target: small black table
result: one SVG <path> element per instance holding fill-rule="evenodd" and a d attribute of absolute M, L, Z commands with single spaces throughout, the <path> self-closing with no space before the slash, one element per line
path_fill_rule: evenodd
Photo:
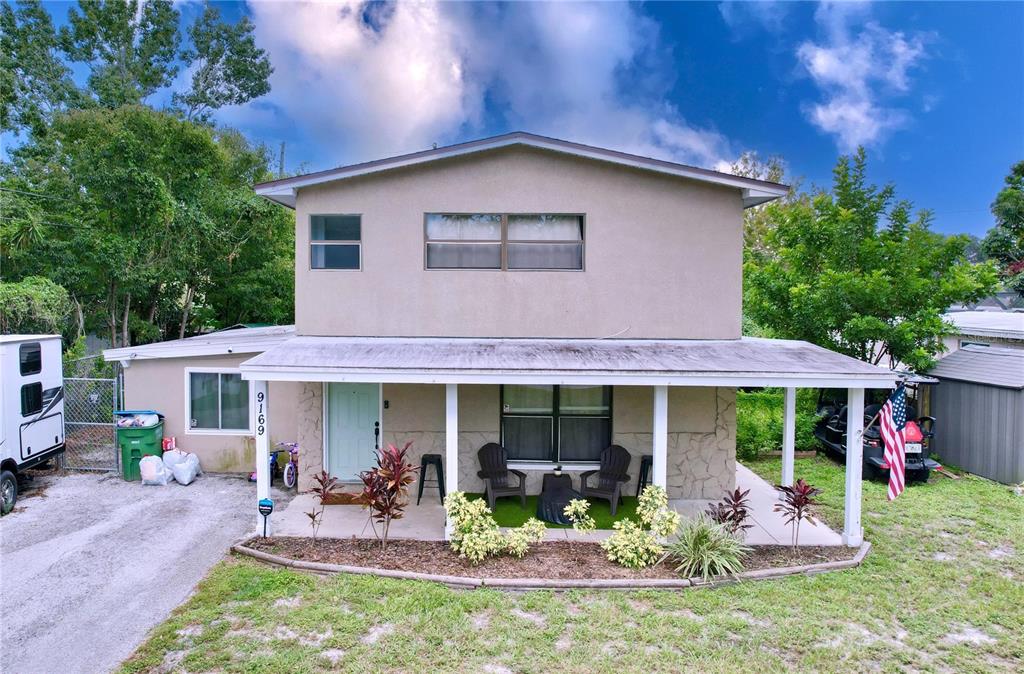
<path fill-rule="evenodd" d="M 572 488 L 572 477 L 565 473 L 558 475 L 548 473 L 543 475 L 542 489 L 538 502 L 536 515 L 540 520 L 563 525 L 572 525 L 571 521 L 564 513 L 564 509 L 572 499 L 582 498 L 581 494 Z"/>

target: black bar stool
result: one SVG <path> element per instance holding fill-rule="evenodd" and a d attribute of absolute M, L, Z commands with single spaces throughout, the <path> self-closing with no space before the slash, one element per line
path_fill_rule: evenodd
<path fill-rule="evenodd" d="M 442 458 L 440 454 L 424 454 L 421 458 L 417 504 L 418 506 L 422 497 L 425 482 L 438 485 L 441 500 L 443 504 L 445 496 L 444 474 L 442 463 Z M 435 469 L 436 480 L 426 480 L 425 476 L 428 466 L 433 466 Z"/>
<path fill-rule="evenodd" d="M 641 457 L 640 470 L 636 495 L 638 498 L 644 488 L 646 488 L 650 482 L 650 474 L 653 467 L 653 456 L 647 455 Z"/>

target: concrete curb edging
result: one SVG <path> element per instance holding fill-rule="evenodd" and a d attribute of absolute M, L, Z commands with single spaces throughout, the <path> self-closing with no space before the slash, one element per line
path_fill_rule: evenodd
<path fill-rule="evenodd" d="M 720 577 L 706 581 L 698 577 L 686 579 L 556 579 L 530 578 L 479 578 L 434 574 L 296 560 L 250 548 L 240 542 L 231 546 L 231 552 L 253 558 L 272 565 L 323 574 L 344 573 L 362 575 L 372 575 L 388 578 L 437 582 L 451 587 L 468 588 L 491 587 L 504 590 L 525 590 L 548 589 L 557 590 L 580 589 L 604 589 L 627 590 L 654 589 L 681 589 L 691 587 L 712 587 L 744 581 L 777 578 L 794 575 L 811 575 L 860 566 L 872 546 L 870 542 L 864 541 L 853 558 L 845 560 L 741 572 L 731 577 Z"/>

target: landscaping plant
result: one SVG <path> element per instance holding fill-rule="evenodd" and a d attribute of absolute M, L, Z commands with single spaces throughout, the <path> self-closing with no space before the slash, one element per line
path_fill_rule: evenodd
<path fill-rule="evenodd" d="M 799 479 L 793 486 L 776 486 L 776 489 L 782 493 L 783 499 L 781 503 L 776 503 L 773 508 L 774 511 L 783 513 L 786 518 L 786 523 L 792 525 L 792 547 L 795 552 L 797 548 L 800 524 L 805 520 L 813 526 L 817 525 L 811 508 L 819 504 L 814 498 L 823 491 L 806 483 L 803 479 Z"/>
<path fill-rule="evenodd" d="M 588 533 L 596 528 L 596 523 L 593 517 L 589 513 L 590 505 L 589 501 L 582 499 L 572 499 L 566 506 L 563 511 L 564 515 L 571 521 L 574 530 L 581 533 Z"/>
<path fill-rule="evenodd" d="M 446 515 L 452 526 L 452 531 L 449 543 L 454 551 L 475 565 L 481 562 L 488 557 L 505 552 L 519 558 L 523 557 L 528 551 L 530 544 L 542 541 L 546 532 L 545 524 L 535 518 L 531 518 L 521 526 L 503 535 L 485 501 L 478 499 L 473 500 L 467 499 L 464 492 L 452 492 L 446 496 L 444 503 Z"/>
<path fill-rule="evenodd" d="M 749 515 L 749 501 L 747 497 L 750 490 L 741 490 L 737 488 L 731 492 L 727 491 L 723 500 L 710 506 L 705 513 L 714 522 L 724 526 L 731 534 L 736 534 L 753 526 L 745 523 Z"/>
<path fill-rule="evenodd" d="M 376 452 L 377 465 L 370 470 L 361 472 L 359 476 L 364 485 L 360 499 L 364 508 L 368 508 L 371 526 L 381 545 L 382 550 L 386 549 L 391 522 L 402 518 L 405 507 L 408 503 L 408 486 L 412 483 L 419 468 L 406 461 L 406 455 L 413 442 L 409 441 L 401 450 L 390 443 L 387 447 Z M 380 532 L 374 522 L 381 524 Z"/>
<path fill-rule="evenodd" d="M 338 480 L 331 476 L 325 471 L 321 471 L 318 475 L 314 475 L 314 480 L 316 484 L 311 491 L 319 498 L 320 508 L 318 512 L 315 504 L 312 511 L 305 513 L 310 520 L 310 525 L 313 531 L 313 540 L 315 541 L 323 516 L 325 509 L 325 502 L 333 492 Z"/>
<path fill-rule="evenodd" d="M 653 485 L 645 489 L 638 499 L 637 514 L 639 522 L 628 519 L 618 521 L 613 524 L 614 534 L 601 542 L 602 548 L 606 551 L 608 559 L 628 568 L 637 569 L 657 563 L 663 556 L 664 550 L 661 541 L 672 535 L 679 526 L 680 518 L 679 513 L 669 508 L 667 494 L 663 488 Z"/>
<path fill-rule="evenodd" d="M 739 573 L 743 569 L 742 559 L 750 550 L 735 533 L 729 530 L 727 526 L 713 521 L 705 515 L 701 515 L 696 518 L 685 522 L 680 529 L 678 539 L 668 546 L 667 556 L 676 562 L 676 571 L 686 578 L 699 576 L 706 581 L 713 576 Z"/>

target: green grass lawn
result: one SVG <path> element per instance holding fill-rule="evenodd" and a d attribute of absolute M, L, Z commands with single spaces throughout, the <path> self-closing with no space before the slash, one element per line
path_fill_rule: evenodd
<path fill-rule="evenodd" d="M 500 527 L 518 527 L 532 517 L 536 518 L 538 495 L 526 496 L 526 508 L 522 507 L 518 498 L 506 497 L 496 499 L 493 513 L 495 521 Z M 598 529 L 611 529 L 614 522 L 621 519 L 635 518 L 638 499 L 633 496 L 623 496 L 623 501 L 618 508 L 614 517 L 610 514 L 610 501 L 597 499 L 589 500 L 591 504 L 590 513 L 594 519 Z M 571 528 L 571 525 L 562 525 L 544 522 L 550 528 Z M 478 499 L 483 498 L 483 494 L 467 494 L 468 499 Z"/>
<path fill-rule="evenodd" d="M 231 559 L 216 566 L 190 599 L 162 624 L 124 665 L 123 672 L 318 672 L 328 670 L 371 672 L 459 671 L 464 672 L 618 672 L 951 671 L 1021 671 L 1024 666 L 1024 502 L 1005 487 L 972 477 L 954 481 L 937 475 L 926 485 L 913 485 L 895 503 L 886 503 L 884 484 L 864 483 L 864 527 L 875 548 L 860 568 L 815 576 L 751 582 L 711 589 L 633 592 L 504 593 L 495 590 L 457 591 L 433 584 L 348 576 L 320 577 L 266 567 L 249 560 Z M 836 528 L 842 523 L 843 470 L 826 459 L 798 459 L 796 474 L 824 489 L 822 515 Z M 773 481 L 781 470 L 778 460 L 753 463 L 751 468 Z"/>

